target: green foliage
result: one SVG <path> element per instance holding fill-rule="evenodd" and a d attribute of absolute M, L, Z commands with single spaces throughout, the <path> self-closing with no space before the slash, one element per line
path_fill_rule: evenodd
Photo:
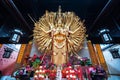
<path fill-rule="evenodd" d="M 80 61 L 80 65 L 84 66 L 87 65 L 87 66 L 91 65 L 91 63 L 90 59 L 86 59 L 88 60 L 82 60 Z"/>
<path fill-rule="evenodd" d="M 39 66 L 40 64 L 40 59 L 38 58 L 36 58 L 34 62 L 32 62 L 33 67 L 35 68 Z"/>

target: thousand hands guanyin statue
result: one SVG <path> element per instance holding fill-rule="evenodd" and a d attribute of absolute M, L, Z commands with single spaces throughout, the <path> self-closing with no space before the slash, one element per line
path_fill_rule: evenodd
<path fill-rule="evenodd" d="M 61 10 L 60 6 L 58 12 L 50 12 L 46 11 L 45 15 L 44 15 L 40 18 L 38 22 L 35 23 L 35 27 L 33 33 L 34 31 L 34 39 L 37 45 L 38 45 L 38 49 L 42 52 L 44 53 L 48 53 L 51 54 L 51 58 L 53 63 L 57 65 L 60 65 L 66 63 L 68 61 L 70 53 L 71 54 L 75 54 L 81 49 L 85 38 L 85 34 L 86 30 L 84 26 L 84 22 L 80 20 L 81 19 L 72 12 L 66 12 L 62 13 Z"/>

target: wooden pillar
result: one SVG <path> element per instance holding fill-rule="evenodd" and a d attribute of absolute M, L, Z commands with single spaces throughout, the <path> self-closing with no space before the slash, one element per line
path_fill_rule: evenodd
<path fill-rule="evenodd" d="M 25 56 L 28 55 L 29 56 L 31 50 L 32 44 L 21 44 L 21 48 L 20 48 L 18 56 L 15 67 L 15 71 L 19 69 L 22 65 L 22 64 L 26 65 L 25 61 L 26 63 L 25 58 Z"/>
<path fill-rule="evenodd" d="M 17 61 L 16 63 L 21 64 L 24 54 L 26 46 L 26 44 L 21 44 L 21 48 L 20 48 L 18 56 Z"/>
<path fill-rule="evenodd" d="M 107 71 L 108 71 L 108 68 L 103 54 L 101 49 L 100 44 L 95 44 L 96 50 L 99 60 L 101 66 Z"/>
<path fill-rule="evenodd" d="M 26 47 L 24 54 L 24 56 L 22 60 L 22 64 L 26 64 L 24 65 L 28 64 L 26 62 L 28 61 L 25 61 L 29 58 L 32 46 L 32 44 L 27 44 Z"/>
<path fill-rule="evenodd" d="M 92 45 L 91 41 L 88 41 L 87 43 L 89 51 L 90 57 L 91 57 L 92 65 L 96 65 L 97 64 L 98 66 L 99 62 L 95 51 L 93 44 Z"/>
<path fill-rule="evenodd" d="M 0 44 L 0 49 L 2 46 L 2 44 Z"/>

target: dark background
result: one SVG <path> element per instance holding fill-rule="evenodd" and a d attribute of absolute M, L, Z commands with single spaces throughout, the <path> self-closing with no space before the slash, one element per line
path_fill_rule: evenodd
<path fill-rule="evenodd" d="M 19 44 L 20 43 L 27 43 L 33 39 L 34 38 L 30 36 L 34 33 L 33 32 L 34 24 L 30 18 L 29 19 L 28 13 L 33 18 L 36 20 L 38 20 L 45 12 L 45 10 L 51 11 L 55 11 L 55 13 L 58 9 L 58 6 L 61 5 L 62 11 L 73 11 L 77 15 L 83 20 L 85 20 L 85 25 L 87 30 L 86 34 L 88 35 L 87 40 L 91 40 L 93 44 L 94 43 L 104 43 L 100 37 L 99 34 L 99 30 L 106 28 L 110 30 L 110 34 L 114 41 L 111 43 L 120 43 L 120 4 L 120 0 L 0 0 L 0 43 L 12 43 L 8 41 L 10 40 L 9 39 L 14 28 L 15 29 L 20 29 L 23 33 L 24 34 L 20 40 Z"/>

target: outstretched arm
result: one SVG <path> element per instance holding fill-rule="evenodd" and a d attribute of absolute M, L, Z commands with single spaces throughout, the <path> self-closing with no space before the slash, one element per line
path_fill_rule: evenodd
<path fill-rule="evenodd" d="M 45 33 L 46 33 L 46 34 L 51 32 L 51 29 L 47 31 L 46 31 L 36 23 L 35 22 L 35 26 L 40 29 Z"/>
<path fill-rule="evenodd" d="M 67 39 L 70 44 L 70 45 L 74 45 L 74 44 L 67 36 Z"/>
<path fill-rule="evenodd" d="M 80 28 L 79 26 L 76 30 L 72 31 L 68 31 L 69 33 L 73 34 L 79 30 Z"/>
<path fill-rule="evenodd" d="M 41 30 L 46 33 L 50 33 L 52 30 L 45 31 L 44 29 L 40 27 Z"/>
<path fill-rule="evenodd" d="M 45 44 L 46 47 L 50 46 L 49 45 L 52 41 L 52 39 L 48 40 Z"/>

